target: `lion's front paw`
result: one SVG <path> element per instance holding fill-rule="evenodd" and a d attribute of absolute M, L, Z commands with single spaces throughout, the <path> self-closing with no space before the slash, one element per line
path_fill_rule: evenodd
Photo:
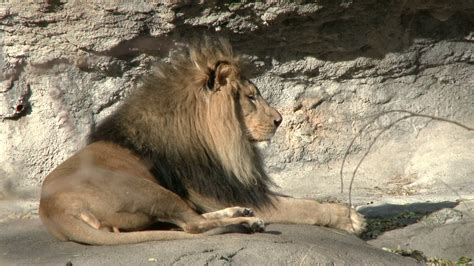
<path fill-rule="evenodd" d="M 259 218 L 257 218 L 251 217 L 253 218 L 249 218 L 249 220 L 244 224 L 249 227 L 250 232 L 254 233 L 255 232 L 264 232 L 265 230 L 265 224 L 263 220 Z"/>
<path fill-rule="evenodd" d="M 350 220 L 348 216 L 346 225 L 345 225 L 340 229 L 342 229 L 350 233 L 352 233 L 358 235 L 365 231 L 367 223 L 366 222 L 365 218 L 359 213 L 355 210 L 351 208 L 350 213 Z"/>
<path fill-rule="evenodd" d="M 364 217 L 354 209 L 341 204 L 326 203 L 328 204 L 322 204 L 321 207 L 325 214 L 319 217 L 325 217 L 321 220 L 321 224 L 329 227 L 343 230 L 353 234 L 360 234 L 365 230 L 366 226 L 366 222 Z"/>
<path fill-rule="evenodd" d="M 248 208 L 239 207 L 235 207 L 235 213 L 233 217 L 254 217 L 255 215 L 252 209 Z"/>
<path fill-rule="evenodd" d="M 341 205 L 337 205 L 336 210 L 332 214 L 333 216 L 330 223 L 327 225 L 330 227 L 340 229 L 349 232 L 349 233 L 358 235 L 364 231 L 366 227 L 366 222 L 364 217 L 354 209 Z M 348 211 L 348 210 L 350 210 L 350 215 Z"/>

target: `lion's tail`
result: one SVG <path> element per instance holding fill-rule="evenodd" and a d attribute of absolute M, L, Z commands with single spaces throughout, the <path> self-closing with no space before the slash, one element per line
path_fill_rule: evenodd
<path fill-rule="evenodd" d="M 56 233 L 51 232 L 57 236 L 60 234 L 60 239 L 93 245 L 114 245 L 140 243 L 142 242 L 184 239 L 189 239 L 206 236 L 234 232 L 239 232 L 238 228 L 230 226 L 215 229 L 199 234 L 193 234 L 181 231 L 164 231 L 160 230 L 127 232 L 119 233 L 103 231 L 94 228 L 90 226 L 83 221 L 71 215 L 64 214 L 60 217 L 56 217 L 55 221 L 43 222 L 50 231 L 54 230 Z M 50 228 L 53 223 L 55 228 Z"/>

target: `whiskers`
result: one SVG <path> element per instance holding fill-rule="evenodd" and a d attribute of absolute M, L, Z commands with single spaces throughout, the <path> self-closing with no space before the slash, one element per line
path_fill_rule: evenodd
<path fill-rule="evenodd" d="M 244 129 L 244 134 L 253 142 L 265 142 L 270 140 L 274 135 L 276 131 L 276 128 L 272 127 L 264 126 L 258 126 L 260 127 L 256 127 L 251 130 L 247 128 L 248 129 Z"/>

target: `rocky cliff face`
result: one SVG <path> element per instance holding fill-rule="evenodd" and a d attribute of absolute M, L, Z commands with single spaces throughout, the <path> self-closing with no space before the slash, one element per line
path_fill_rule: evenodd
<path fill-rule="evenodd" d="M 19 190 L 36 189 L 50 170 L 81 147 L 90 128 L 113 110 L 157 60 L 164 60 L 173 48 L 186 42 L 191 38 L 208 34 L 227 37 L 239 52 L 245 54 L 253 64 L 253 80 L 265 97 L 281 111 L 285 119 L 266 156 L 269 169 L 283 189 L 301 195 L 315 196 L 317 190 L 305 191 L 303 186 L 324 188 L 326 183 L 340 182 L 336 175 L 342 157 L 355 134 L 376 114 L 386 110 L 401 109 L 453 119 L 474 126 L 474 1 L 447 2 L 442 0 L 398 1 L 351 0 L 331 1 L 320 0 L 310 4 L 303 1 L 292 3 L 213 1 L 204 4 L 113 1 L 95 4 L 88 1 L 46 1 L 34 4 L 15 1 L 0 4 L 0 66 L 1 70 L 0 109 L 0 181 Z M 398 177 L 395 187 L 469 175 L 474 171 L 473 134 L 454 126 L 421 118 L 410 118 L 393 127 L 378 139 L 374 150 L 364 163 L 362 189 L 371 187 L 376 180 L 388 186 Z M 389 114 L 378 119 L 355 144 L 350 151 L 351 158 L 359 158 L 382 128 L 397 120 L 403 114 Z"/>

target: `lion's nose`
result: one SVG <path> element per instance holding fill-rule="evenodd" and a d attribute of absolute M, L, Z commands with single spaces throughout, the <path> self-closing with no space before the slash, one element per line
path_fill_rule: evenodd
<path fill-rule="evenodd" d="M 275 127 L 278 127 L 282 122 L 282 117 L 279 113 L 278 115 L 274 120 Z"/>

